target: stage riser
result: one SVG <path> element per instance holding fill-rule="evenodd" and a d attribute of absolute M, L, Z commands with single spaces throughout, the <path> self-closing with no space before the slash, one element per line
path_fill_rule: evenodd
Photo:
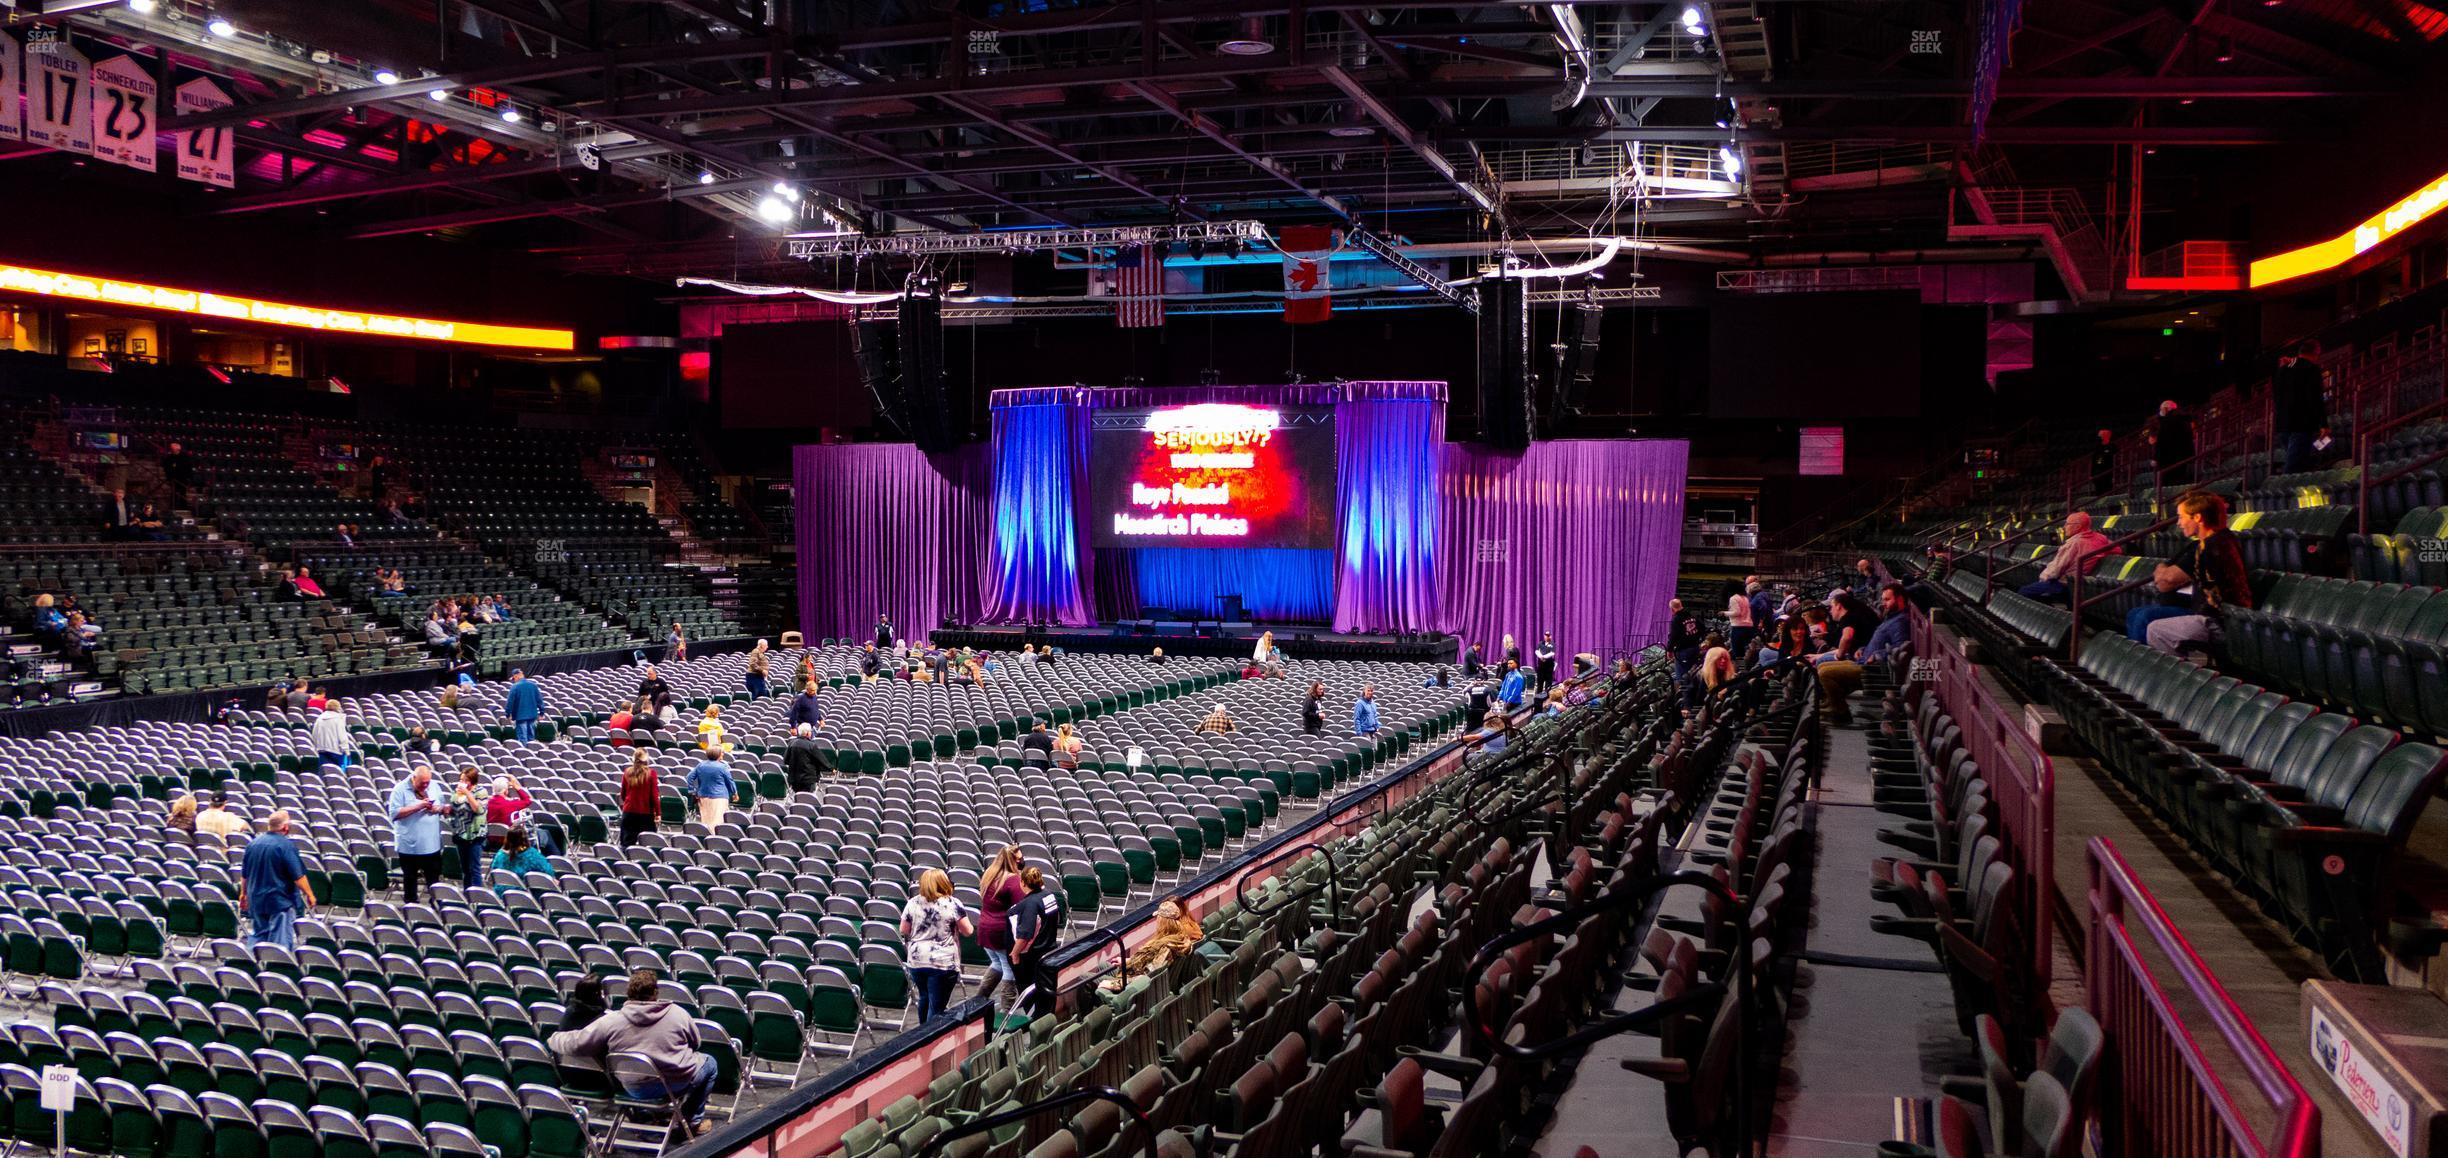
<path fill-rule="evenodd" d="M 1190 621 L 1156 621 L 1147 629 L 1128 622 L 1091 628 L 1035 629 L 993 626 L 943 627 L 929 636 L 939 645 L 976 648 L 999 653 L 1016 652 L 1025 643 L 1054 646 L 1073 653 L 1145 653 L 1161 645 L 1170 656 L 1249 656 L 1259 633 L 1255 630 L 1207 636 L 1196 634 Z M 1329 658 L 1419 661 L 1451 660 L 1458 651 L 1451 637 L 1401 640 L 1391 636 L 1355 635 L 1316 632 L 1313 639 L 1300 639 L 1301 632 L 1279 630 L 1275 640 L 1289 658 Z"/>

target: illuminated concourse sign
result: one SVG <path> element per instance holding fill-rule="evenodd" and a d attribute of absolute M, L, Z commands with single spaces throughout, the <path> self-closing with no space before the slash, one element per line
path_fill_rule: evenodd
<path fill-rule="evenodd" d="M 574 333 L 568 330 L 452 321 L 327 309 L 0 264 L 0 295 L 15 293 L 130 308 L 169 312 L 236 322 L 314 330 L 337 334 L 525 349 L 568 351 L 574 349 Z"/>
<path fill-rule="evenodd" d="M 2433 216 L 2448 205 L 2448 175 L 2444 175 L 2337 237 L 2251 262 L 2248 285 L 2255 288 L 2336 268 Z"/>

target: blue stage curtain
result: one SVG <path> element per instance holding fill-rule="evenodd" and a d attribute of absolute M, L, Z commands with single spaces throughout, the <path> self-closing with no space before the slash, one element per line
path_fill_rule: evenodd
<path fill-rule="evenodd" d="M 889 614 L 903 635 L 924 634 L 946 623 L 975 623 L 981 604 L 980 581 L 988 542 L 990 463 L 981 445 L 931 457 L 909 444 L 847 444 L 796 446 L 794 460 L 799 627 L 809 638 L 870 638 L 877 614 Z"/>
<path fill-rule="evenodd" d="M 1478 444 L 1450 443 L 1444 449 L 1438 578 L 1443 628 L 1482 643 L 1486 657 L 1499 659 L 1501 635 L 1511 633 L 1527 656 L 1543 632 L 1552 631 L 1562 656 L 1589 650 L 1609 659 L 1662 640 L 1680 560 L 1688 444 L 1679 440 L 1566 440 L 1535 443 L 1525 451 L 1500 450 Z"/>
<path fill-rule="evenodd" d="M 1332 628 L 1340 632 L 1386 632 L 1437 629 L 1439 599 L 1436 560 L 1446 392 L 1443 383 L 1375 382 L 1349 384 L 1336 410 L 1339 503 L 1337 556 L 1339 569 L 1333 604 Z"/>
<path fill-rule="evenodd" d="M 1089 608 L 1082 501 L 1087 482 L 1089 391 L 1071 388 L 996 391 L 991 401 L 994 478 L 994 521 L 985 604 L 986 621 L 1000 623 L 1049 622 L 1076 627 L 1094 622 Z"/>

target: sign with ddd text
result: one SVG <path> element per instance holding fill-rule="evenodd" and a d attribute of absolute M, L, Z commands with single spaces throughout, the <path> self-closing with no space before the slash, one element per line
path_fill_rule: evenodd
<path fill-rule="evenodd" d="M 175 136 L 177 175 L 182 179 L 228 188 L 235 186 L 234 141 L 230 126 L 219 125 L 179 131 Z M 234 101 L 215 81 L 198 77 L 181 85 L 175 90 L 174 99 L 177 113 L 183 117 L 230 106 Z"/>
<path fill-rule="evenodd" d="M 463 322 L 327 309 L 0 264 L 0 296 L 29 295 L 199 316 L 241 322 L 370 337 L 565 351 L 574 349 L 574 334 L 570 330 Z"/>
<path fill-rule="evenodd" d="M 90 73 L 93 155 L 98 159 L 148 172 L 156 171 L 157 86 L 139 62 L 124 54 L 92 66 Z"/>
<path fill-rule="evenodd" d="M 24 139 L 30 143 L 64 151 L 87 154 L 94 152 L 87 59 L 63 41 L 29 46 L 26 56 L 26 102 Z"/>
<path fill-rule="evenodd" d="M 1092 544 L 1107 547 L 1147 546 L 1319 548 L 1332 547 L 1336 498 L 1335 440 L 1331 407 L 1266 407 L 1211 403 L 1168 407 L 1097 411 L 1091 418 Z"/>

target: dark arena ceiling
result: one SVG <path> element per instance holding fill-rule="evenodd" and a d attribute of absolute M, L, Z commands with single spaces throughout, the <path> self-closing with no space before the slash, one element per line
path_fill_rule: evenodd
<path fill-rule="evenodd" d="M 360 237 L 430 234 L 545 255 L 578 272 L 749 277 L 787 267 L 787 235 L 1222 222 L 1358 224 L 1423 245 L 1623 234 L 1751 259 L 1786 251 L 1945 245 L 1952 194 L 1972 182 L 2107 189 L 2143 154 L 2160 176 L 2260 159 L 2392 99 L 2437 62 L 2448 15 L 2417 0 L 1754 0 L 1738 3 L 1433 3 L 971 0 L 938 5 L 860 0 L 17 0 L 12 28 L 65 28 L 86 51 L 131 50 L 171 89 L 193 76 L 218 77 L 238 103 L 224 110 L 163 113 L 165 130 L 228 126 L 238 139 L 236 187 L 225 190 L 119 170 L 106 179 L 152 183 L 189 213 L 294 220 Z M 72 160 L 11 144 L 0 149 L 15 174 Z"/>

